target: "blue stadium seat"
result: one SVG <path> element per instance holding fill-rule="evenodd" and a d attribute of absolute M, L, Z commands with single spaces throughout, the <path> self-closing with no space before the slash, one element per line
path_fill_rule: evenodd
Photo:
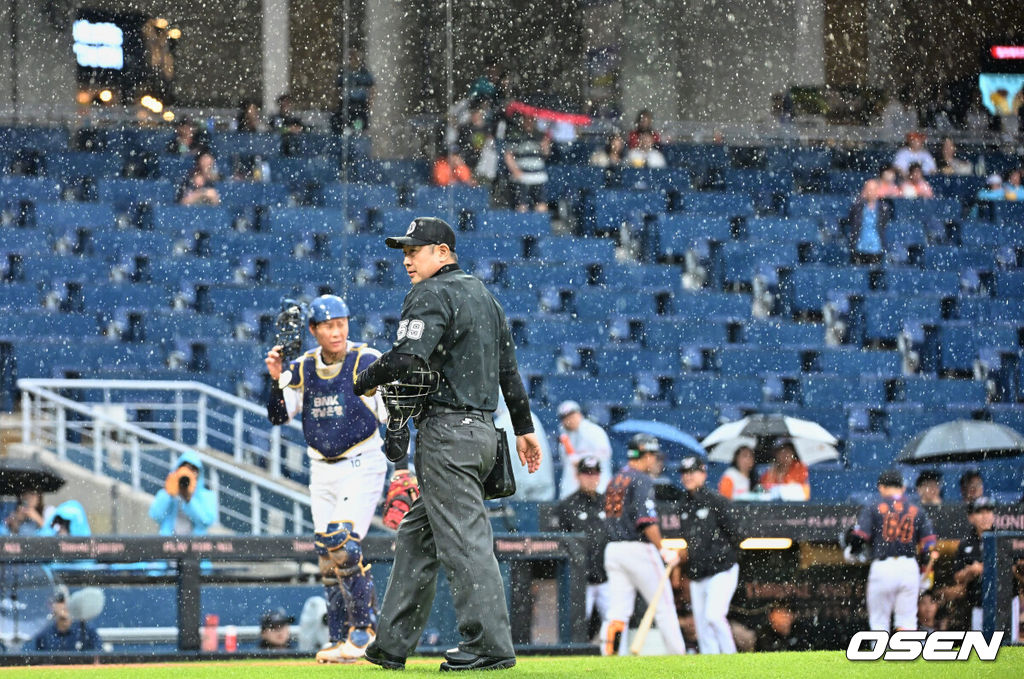
<path fill-rule="evenodd" d="M 634 191 L 614 189 L 595 189 L 585 193 L 583 199 L 583 220 L 582 229 L 584 234 L 589 235 L 607 232 L 617 232 L 624 223 L 640 224 L 643 215 L 664 213 L 667 209 L 667 200 L 664 194 L 658 191 Z"/>
<path fill-rule="evenodd" d="M 950 199 L 954 199 L 963 203 L 973 199 L 979 190 L 985 188 L 985 181 L 983 177 L 948 175 L 930 175 L 928 181 L 936 195 Z"/>
<path fill-rule="evenodd" d="M 767 170 L 741 169 L 729 167 L 722 170 L 722 177 L 727 191 L 752 195 L 777 193 L 788 194 L 792 189 L 792 173 L 784 170 L 773 171 Z"/>
<path fill-rule="evenodd" d="M 192 340 L 203 340 L 222 339 L 231 335 L 233 328 L 226 315 L 214 314 L 196 314 L 190 311 L 158 311 L 150 310 L 143 314 L 143 324 L 146 342 L 172 341 L 179 339 Z M 273 313 L 274 309 L 267 309 L 267 313 Z"/>
<path fill-rule="evenodd" d="M 0 337 L 16 337 L 20 339 L 35 338 L 80 338 L 97 334 L 99 330 L 96 315 L 88 313 L 69 313 L 33 308 L 18 308 L 18 313 L 10 313 L 0 314 Z M 0 286 L 0 299 L 8 290 L 8 286 Z M 15 308 L 13 304 L 9 307 L 4 303 L 0 308 L 9 311 Z M 36 303 L 28 306 L 39 306 Z"/>
<path fill-rule="evenodd" d="M 548 236 L 539 240 L 538 246 L 540 258 L 547 263 L 609 263 L 615 261 L 615 241 L 605 238 L 580 238 L 572 236 Z"/>
<path fill-rule="evenodd" d="M 727 148 L 720 144 L 680 144 L 664 144 L 663 151 L 669 166 L 684 166 L 694 170 L 702 171 L 709 168 L 725 168 L 730 165 L 730 161 Z"/>
<path fill-rule="evenodd" d="M 830 408 L 843 410 L 848 404 L 860 402 L 869 403 L 880 403 L 885 401 L 885 387 L 883 381 L 875 379 L 866 379 L 857 374 L 807 374 L 800 377 L 800 386 L 802 402 L 807 408 L 823 409 Z"/>
<path fill-rule="evenodd" d="M 337 233 L 345 230 L 345 223 L 341 209 L 337 208 L 293 207 L 276 207 L 269 209 L 263 232 L 277 236 L 300 237 L 314 233 Z"/>
<path fill-rule="evenodd" d="M 7 148 L 28 148 L 50 152 L 57 152 L 65 150 L 69 147 L 69 134 L 66 128 L 23 127 L 0 127 L 0 147 Z"/>
<path fill-rule="evenodd" d="M 723 375 L 760 375 L 766 373 L 799 373 L 801 369 L 801 358 L 799 350 L 783 348 L 766 349 L 741 345 L 726 345 L 718 348 L 718 356 L 719 368 Z"/>
<path fill-rule="evenodd" d="M 323 203 L 325 207 L 347 208 L 347 214 L 349 218 L 354 220 L 361 229 L 365 229 L 368 225 L 368 211 L 372 209 L 376 210 L 394 208 L 398 206 L 397 190 L 393 186 L 334 182 L 323 186 L 322 191 Z"/>
<path fill-rule="evenodd" d="M 222 232 L 231 228 L 231 215 L 227 208 L 223 206 L 196 205 L 190 206 L 174 204 L 160 204 L 152 206 L 152 224 L 154 229 L 169 234 L 183 234 L 196 231 L 206 231 L 212 233 Z"/>
<path fill-rule="evenodd" d="M 906 401 L 920 403 L 929 408 L 944 408 L 953 404 L 969 404 L 979 407 L 984 406 L 986 401 L 985 382 L 973 380 L 939 379 L 926 376 L 908 376 L 903 378 L 903 393 Z"/>
<path fill-rule="evenodd" d="M 451 204 L 457 214 L 461 210 L 479 211 L 488 209 L 490 200 L 489 191 L 482 187 L 458 186 L 449 187 L 427 186 L 417 186 L 414 191 L 412 197 L 412 207 L 417 210 L 428 210 L 436 212 L 446 212 Z"/>
<path fill-rule="evenodd" d="M 324 184 L 337 181 L 339 177 L 339 168 L 337 159 L 330 156 L 314 156 L 310 157 L 276 157 L 270 161 L 271 179 L 275 182 L 288 184 L 294 188 L 310 182 Z"/>
<path fill-rule="evenodd" d="M 227 284 L 232 282 L 234 278 L 233 268 L 229 262 L 219 259 L 188 255 L 169 258 L 151 259 L 149 265 L 152 282 L 178 286 L 185 284 L 189 287 L 195 283 L 218 284 Z"/>
<path fill-rule="evenodd" d="M 565 199 L 575 203 L 583 190 L 587 190 L 602 186 L 604 182 L 604 171 L 600 168 L 588 166 L 568 165 L 555 165 L 548 168 L 548 182 L 546 186 L 547 198 L 552 201 Z"/>
<path fill-rule="evenodd" d="M 0 283 L 0 310 L 5 311 L 9 318 L 16 321 L 20 312 L 27 309 L 40 308 L 42 303 L 43 294 L 37 283 L 32 282 L 26 283 Z"/>
<path fill-rule="evenodd" d="M 220 195 L 222 204 L 232 206 L 244 207 L 252 205 L 283 206 L 288 204 L 289 199 L 287 187 L 283 185 L 263 182 L 233 181 L 220 183 L 217 188 Z"/>
<path fill-rule="evenodd" d="M 26 282 L 49 283 L 56 281 L 79 281 L 106 282 L 109 276 L 110 268 L 109 264 L 98 258 L 67 256 L 49 255 L 28 255 L 23 257 L 22 264 Z"/>
<path fill-rule="evenodd" d="M 994 213 L 995 221 L 1005 226 L 1020 228 L 1020 225 L 1024 224 L 1024 202 L 1014 201 L 1000 201 L 994 203 Z"/>
<path fill-rule="evenodd" d="M 766 156 L 767 166 L 769 170 L 783 171 L 793 169 L 797 169 L 806 171 L 815 169 L 826 170 L 830 167 L 832 156 L 831 151 L 827 149 L 821 149 L 798 147 L 784 147 L 766 148 Z"/>
<path fill-rule="evenodd" d="M 994 292 L 996 297 L 1003 298 L 1024 298 L 1024 271 L 1019 270 L 1011 271 L 1001 270 L 995 272 L 994 276 L 995 288 Z"/>
<path fill-rule="evenodd" d="M 868 273 L 866 269 L 850 267 L 831 267 L 815 265 L 795 267 L 786 277 L 780 276 L 780 294 L 783 298 L 783 306 L 788 306 L 793 313 L 813 312 L 820 310 L 830 292 L 866 293 L 869 288 Z"/>
<path fill-rule="evenodd" d="M 168 234 L 154 231 L 122 230 L 108 228 L 95 230 L 91 232 L 90 238 L 95 255 L 112 260 L 117 260 L 127 255 L 148 255 L 151 259 L 171 257 L 175 247 L 175 239 Z"/>
<path fill-rule="evenodd" d="M 825 347 L 820 350 L 819 363 L 823 373 L 858 376 L 862 375 L 895 376 L 901 373 L 901 359 L 898 351 L 870 351 L 853 348 Z"/>
<path fill-rule="evenodd" d="M 218 156 L 223 156 L 236 154 L 249 155 L 257 155 L 267 158 L 278 155 L 281 147 L 280 137 L 273 133 L 245 132 L 218 133 L 212 140 L 212 145 Z"/>
<path fill-rule="evenodd" d="M 18 176 L 0 176 L 0 208 L 6 202 L 25 200 L 39 202 L 53 202 L 59 200 L 61 184 L 55 179 L 44 177 Z"/>
<path fill-rule="evenodd" d="M 854 171 L 832 170 L 828 174 L 830 192 L 834 194 L 840 194 L 850 196 L 855 196 L 859 194 L 865 182 L 877 176 L 877 171 Z"/>
<path fill-rule="evenodd" d="M 557 401 L 568 399 L 580 401 L 606 401 L 626 405 L 633 402 L 635 394 L 632 381 L 615 378 L 604 379 L 599 377 L 564 374 L 556 374 L 548 377 L 546 381 L 549 396 Z"/>
<path fill-rule="evenodd" d="M 902 218 L 891 221 L 886 231 L 886 241 L 891 244 L 904 246 L 913 245 L 924 245 L 926 242 L 926 237 L 920 220 Z"/>
<path fill-rule="evenodd" d="M 107 284 L 105 285 L 84 286 L 82 292 L 85 312 L 105 312 L 117 309 L 158 309 L 171 307 L 172 291 L 170 287 L 160 284 Z"/>
<path fill-rule="evenodd" d="M 675 213 L 659 215 L 656 222 L 660 242 L 659 251 L 663 256 L 680 257 L 699 242 L 711 240 L 726 241 L 732 239 L 732 225 L 730 217 L 718 215 L 695 215 Z"/>
<path fill-rule="evenodd" d="M 961 215 L 961 204 L 958 198 L 949 198 L 937 197 L 929 200 L 915 199 L 893 199 L 894 211 L 894 219 L 919 222 L 929 219 L 947 220 L 958 219 Z"/>
<path fill-rule="evenodd" d="M 688 170 L 677 168 L 640 168 L 624 167 L 618 173 L 618 178 L 622 188 L 634 190 L 648 190 L 652 189 L 664 192 L 673 191 L 681 192 L 691 190 L 691 176 Z"/>
<path fill-rule="evenodd" d="M 925 269 L 941 271 L 962 271 L 967 268 L 992 269 L 995 259 L 990 251 L 982 249 L 944 245 L 937 245 L 933 244 L 924 249 L 924 256 L 923 265 Z"/>
<path fill-rule="evenodd" d="M 243 233 L 229 231 L 225 232 L 216 232 L 209 234 L 209 256 L 227 261 L 232 261 L 242 256 L 269 257 L 277 253 L 290 253 L 292 248 L 299 239 L 260 233 Z"/>
<path fill-rule="evenodd" d="M 749 242 L 724 242 L 716 251 L 716 259 L 712 262 L 724 285 L 737 284 L 750 285 L 755 275 L 766 268 L 773 270 L 778 267 L 794 265 L 797 261 L 798 255 L 795 244 L 773 244 L 769 247 L 761 247 Z"/>
<path fill-rule="evenodd" d="M 854 201 L 849 195 L 841 194 L 791 194 L 788 199 L 786 214 L 791 217 L 817 217 L 826 220 L 846 215 Z"/>
<path fill-rule="evenodd" d="M 974 360 L 978 357 L 979 349 L 983 347 L 1003 347 L 1019 351 L 1018 327 L 1021 323 L 1019 318 L 1016 322 L 1007 324 L 997 323 L 989 325 L 980 325 L 971 321 L 946 321 L 939 326 L 940 362 L 941 370 L 957 373 L 972 373 Z"/>
<path fill-rule="evenodd" d="M 209 297 L 214 313 L 223 313 L 227 311 L 238 313 L 245 309 L 263 311 L 279 309 L 283 299 L 295 296 L 295 290 L 291 286 L 241 287 L 215 285 L 210 288 Z"/>
<path fill-rule="evenodd" d="M 371 231 L 387 235 L 403 235 L 413 220 L 418 217 L 437 217 L 451 223 L 452 219 L 444 211 L 427 209 L 421 210 L 416 210 L 408 208 L 388 208 L 372 212 L 369 225 Z M 451 224 L 455 229 L 457 225 Z M 458 236 L 456 240 L 458 249 Z"/>
<path fill-rule="evenodd" d="M 899 452 L 885 434 L 855 434 L 846 439 L 845 458 L 847 465 L 850 469 L 869 470 L 876 470 L 890 468 L 894 463 Z"/>
<path fill-rule="evenodd" d="M 748 240 L 759 243 L 789 243 L 812 242 L 820 241 L 820 221 L 814 218 L 757 217 L 746 220 L 745 225 Z"/>
<path fill-rule="evenodd" d="M 62 202 L 58 203 L 38 203 L 35 207 L 36 225 L 57 230 L 73 229 L 78 227 L 99 228 L 111 228 L 115 226 L 115 215 L 111 205 L 103 203 L 83 203 Z"/>
<path fill-rule="evenodd" d="M 982 321 L 987 323 L 996 322 L 1016 322 L 1024 317 L 1024 298 L 1005 298 L 997 299 L 982 297 L 965 297 L 958 298 L 958 308 L 959 318 L 963 320 Z"/>
<path fill-rule="evenodd" d="M 429 179 L 429 167 L 426 161 L 403 160 L 399 159 L 381 160 L 358 159 L 353 165 L 350 181 L 371 184 L 384 184 L 396 187 L 427 183 Z"/>
<path fill-rule="evenodd" d="M 1003 245 L 1024 245 L 1024 231 L 1011 225 L 1001 224 L 994 224 L 990 221 L 972 220 L 962 220 L 959 227 L 960 241 L 963 246 L 975 248 L 991 248 Z"/>
<path fill-rule="evenodd" d="M 523 253 L 521 240 L 487 235 L 476 235 L 458 234 L 456 241 L 456 249 L 461 261 L 463 257 L 472 262 L 484 259 L 497 259 L 498 261 L 509 262 L 521 257 Z"/>
<path fill-rule="evenodd" d="M 474 216 L 474 229 L 477 234 L 519 238 L 529 236 L 537 238 L 546 236 L 551 234 L 551 220 L 550 215 L 543 213 L 521 213 L 509 210 L 496 209 L 492 210 L 479 210 Z"/>
<path fill-rule="evenodd" d="M 508 264 L 505 274 L 506 283 L 509 288 L 541 290 L 551 287 L 564 288 L 572 288 L 587 285 L 587 276 L 585 270 L 581 267 L 562 266 L 557 264 L 522 262 L 513 261 Z"/>
<path fill-rule="evenodd" d="M 83 177 L 99 178 L 116 177 L 121 172 L 122 162 L 120 157 L 112 153 L 106 152 L 87 152 L 66 151 L 48 153 L 46 157 L 47 175 L 63 182 L 75 181 Z"/>
<path fill-rule="evenodd" d="M 30 254 L 53 250 L 55 238 L 50 230 L 39 228 L 20 228 L 18 229 L 4 229 L 0 243 L 0 257 L 10 253 Z"/>
<path fill-rule="evenodd" d="M 673 265 L 648 265 L 630 262 L 622 263 L 607 263 L 600 263 L 599 277 L 596 282 L 600 285 L 618 284 L 629 288 L 653 290 L 660 289 L 672 289 L 676 287 L 682 274 L 681 267 Z"/>
<path fill-rule="evenodd" d="M 686 318 L 701 319 L 715 316 L 742 319 L 750 316 L 751 300 L 749 296 L 744 294 L 706 291 L 677 291 L 670 301 L 671 305 L 670 314 Z"/>
<path fill-rule="evenodd" d="M 737 216 L 753 216 L 754 212 L 753 201 L 749 193 L 722 191 L 691 191 L 681 195 L 684 213 L 700 215 L 720 215 L 732 217 Z"/>
<path fill-rule="evenodd" d="M 893 294 L 908 295 L 933 294 L 945 296 L 950 296 L 958 294 L 960 290 L 960 283 L 959 276 L 956 272 L 938 271 L 927 271 L 915 268 L 901 268 L 887 267 L 884 272 L 885 287 L 886 291 Z"/>
<path fill-rule="evenodd" d="M 689 375 L 685 374 L 676 378 L 674 391 L 678 405 L 683 408 L 701 407 L 706 408 L 711 405 L 722 404 L 752 404 L 760 402 L 761 392 L 761 382 L 759 378 L 750 376 L 716 375 Z"/>
<path fill-rule="evenodd" d="M 711 318 L 693 318 L 686 316 L 678 317 L 647 317 L 642 319 L 644 335 L 644 346 L 650 349 L 663 350 L 673 350 L 685 345 L 720 346 L 728 342 L 727 320 L 718 320 Z"/>
<path fill-rule="evenodd" d="M 113 178 L 97 180 L 97 189 L 99 201 L 113 204 L 114 208 L 121 211 L 128 209 L 131 205 L 148 202 L 153 203 L 173 203 L 175 199 L 176 188 L 174 183 L 168 180 L 156 180 Z"/>
<path fill-rule="evenodd" d="M 807 347 L 819 345 L 823 342 L 825 330 L 824 325 L 819 323 L 796 323 L 780 319 L 750 320 L 745 323 L 743 330 L 744 341 L 748 344 L 764 348 L 783 347 Z"/>
<path fill-rule="evenodd" d="M 898 293 L 869 293 L 865 299 L 864 307 L 866 320 L 865 331 L 865 339 L 869 341 L 880 340 L 894 340 L 902 329 L 906 321 L 918 321 L 933 322 L 941 317 L 941 308 L 942 298 L 934 295 L 925 295 L 909 296 Z"/>

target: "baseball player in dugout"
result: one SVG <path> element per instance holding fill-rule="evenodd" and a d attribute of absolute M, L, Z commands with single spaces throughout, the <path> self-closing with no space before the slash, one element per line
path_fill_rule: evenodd
<path fill-rule="evenodd" d="M 627 451 L 628 463 L 612 480 L 605 492 L 605 507 L 609 542 L 605 549 L 604 562 L 608 578 L 609 600 L 607 614 L 600 634 L 602 655 L 628 655 L 627 625 L 633 613 L 637 591 L 649 605 L 655 596 L 659 596 L 655 617 L 655 621 L 667 653 L 683 655 L 686 651 L 670 588 L 658 588 L 667 564 L 678 564 L 678 551 L 662 548 L 662 539 L 654 499 L 654 480 L 663 470 L 663 458 L 658 440 L 651 435 L 637 434 L 631 440 Z"/>
<path fill-rule="evenodd" d="M 740 538 L 731 503 L 720 495 L 706 487 L 707 473 L 704 461 L 698 456 L 688 456 L 682 460 L 679 469 L 682 485 L 686 491 L 679 504 L 682 534 L 687 543 L 686 573 L 690 580 L 690 595 L 700 654 L 736 653 L 736 646 L 727 616 L 731 600 L 737 588 L 739 568 L 737 557 Z"/>
<path fill-rule="evenodd" d="M 356 379 L 355 392 L 364 395 L 387 383 L 428 380 L 435 384 L 414 417 L 417 427 L 415 466 L 422 491 L 397 528 L 395 560 L 382 605 L 377 637 L 367 650 L 365 659 L 387 669 L 402 669 L 418 643 L 434 599 L 438 567 L 443 563 L 450 581 L 461 641 L 458 647 L 446 652 L 441 671 L 509 668 L 516 665 L 504 589 L 493 547 L 493 536 L 485 509 L 482 485 L 497 459 L 498 435 L 491 416 L 498 406 L 499 386 L 509 409 L 520 460 L 532 474 L 540 464 L 540 446 L 533 429 L 528 398 L 520 377 L 510 330 L 502 307 L 478 279 L 459 268 L 454 230 L 441 219 L 420 217 L 413 221 L 404 235 L 385 239 L 388 247 L 403 250 L 403 263 L 413 285 L 405 298 L 395 344 Z"/>
<path fill-rule="evenodd" d="M 370 365 L 380 355 L 374 348 L 348 341 L 348 306 L 339 296 L 322 295 L 311 302 L 307 328 L 319 346 L 284 365 L 281 354 L 283 345 L 275 345 L 268 353 L 264 361 L 272 383 L 267 417 L 273 425 L 283 424 L 300 412 L 310 465 L 311 509 L 320 571 L 328 605 L 327 618 L 331 644 L 315 654 L 319 663 L 353 662 L 362 657 L 368 644 L 375 637 L 376 613 L 375 592 L 368 565 L 363 563 L 360 541 L 366 535 L 388 472 L 378 425 L 386 419 L 386 410 L 379 396 L 353 397 L 351 388 L 357 371 Z"/>
<path fill-rule="evenodd" d="M 932 573 L 935 556 L 936 537 L 931 521 L 920 505 L 907 497 L 901 472 L 887 469 L 878 478 L 878 495 L 861 509 L 856 523 L 846 535 L 845 557 L 849 560 L 866 561 L 869 546 L 871 562 L 866 590 L 866 601 L 870 630 L 916 630 L 919 592 Z"/>

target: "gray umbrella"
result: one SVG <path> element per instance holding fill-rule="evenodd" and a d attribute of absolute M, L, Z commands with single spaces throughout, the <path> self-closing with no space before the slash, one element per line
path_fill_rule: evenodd
<path fill-rule="evenodd" d="M 901 452 L 899 462 L 910 464 L 918 464 L 951 461 L 967 462 L 984 460 L 996 457 L 1010 457 L 1024 454 L 1024 436 L 1009 427 L 992 422 L 972 420 L 956 420 L 934 426 L 917 435 Z"/>

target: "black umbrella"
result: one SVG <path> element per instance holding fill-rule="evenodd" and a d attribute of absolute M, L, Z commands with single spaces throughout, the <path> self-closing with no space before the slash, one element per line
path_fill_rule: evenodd
<path fill-rule="evenodd" d="M 961 462 L 980 461 L 997 457 L 1010 457 L 1024 454 L 1024 436 L 1009 427 L 988 421 L 968 420 L 956 420 L 934 426 L 917 435 L 901 452 L 899 462 L 909 464 L 920 464 L 950 461 Z"/>
<path fill-rule="evenodd" d="M 5 459 L 0 461 L 0 495 L 18 495 L 27 491 L 37 491 L 43 493 L 52 493 L 60 489 L 65 483 L 65 479 L 47 466 L 36 461 L 17 459 Z"/>

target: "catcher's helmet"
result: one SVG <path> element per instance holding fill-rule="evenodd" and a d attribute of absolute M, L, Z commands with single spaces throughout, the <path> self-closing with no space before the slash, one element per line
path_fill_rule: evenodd
<path fill-rule="evenodd" d="M 658 439 L 652 435 L 643 433 L 638 433 L 631 438 L 628 445 L 627 456 L 631 459 L 637 459 L 646 453 L 654 453 L 661 454 L 661 449 Z"/>
<path fill-rule="evenodd" d="M 309 319 L 309 323 L 315 324 L 339 318 L 347 318 L 349 315 L 349 310 L 344 300 L 336 295 L 323 295 L 313 300 L 310 305 Z"/>

